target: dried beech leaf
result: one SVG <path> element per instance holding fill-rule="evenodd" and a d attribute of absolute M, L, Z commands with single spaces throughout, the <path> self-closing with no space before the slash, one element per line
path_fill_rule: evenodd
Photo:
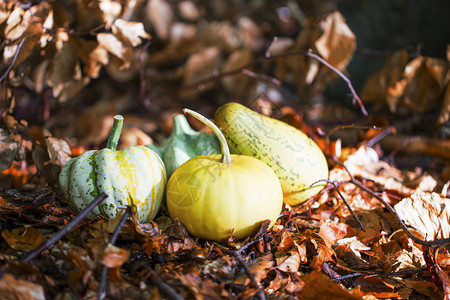
<path fill-rule="evenodd" d="M 323 299 L 330 299 L 330 298 L 338 300 L 360 300 L 363 298 L 356 295 L 344 289 L 339 283 L 335 282 L 328 276 L 322 273 L 316 271 L 312 271 L 312 272 L 301 277 L 305 284 L 301 292 L 302 299 L 308 300 Z"/>
<path fill-rule="evenodd" d="M 349 230 L 349 226 L 343 223 L 338 223 L 336 224 L 334 223 L 325 222 L 321 224 L 319 234 L 323 239 L 329 246 L 333 245 L 336 241 L 341 239 L 347 235 Z"/>
<path fill-rule="evenodd" d="M 7 19 L 5 30 L 4 28 L 5 39 L 7 40 L 11 40 L 13 41 L 19 39 L 27 29 L 27 24 L 22 23 L 25 12 L 21 7 L 17 7 L 9 16 L 8 21 Z"/>
<path fill-rule="evenodd" d="M 361 98 L 369 102 L 376 102 L 380 104 L 387 104 L 391 112 L 397 112 L 401 107 L 404 110 L 421 113 L 440 106 L 440 99 L 445 88 L 446 78 L 448 70 L 447 62 L 443 60 L 420 56 L 413 59 L 409 53 L 405 50 L 401 50 L 388 58 L 383 68 L 368 79 L 361 94 Z M 445 108 L 443 108 L 444 113 L 445 115 Z"/>
<path fill-rule="evenodd" d="M 268 254 L 257 258 L 253 260 L 247 265 L 252 274 L 254 274 L 254 279 L 259 283 L 267 277 L 267 275 L 273 266 L 274 262 L 272 259 L 272 254 Z M 236 284 L 241 284 L 245 286 L 249 284 L 250 282 L 247 275 L 242 274 L 233 282 Z"/>
<path fill-rule="evenodd" d="M 197 20 L 199 16 L 199 12 L 198 9 L 195 4 L 191 1 L 182 1 L 178 3 L 178 8 L 182 17 L 191 21 Z"/>
<path fill-rule="evenodd" d="M 367 102 L 372 102 L 385 103 L 387 97 L 388 89 L 403 89 L 403 86 L 399 87 L 397 85 L 403 85 L 401 81 L 405 67 L 411 59 L 409 53 L 405 50 L 395 52 L 392 56 L 387 58 L 386 62 L 384 67 L 369 78 L 366 82 L 360 97 Z M 397 105 L 398 99 L 392 97 L 387 100 L 389 107 L 392 112 L 395 112 Z"/>
<path fill-rule="evenodd" d="M 128 259 L 130 254 L 128 250 L 123 249 L 110 244 L 108 244 L 104 252 L 104 256 L 102 262 L 103 264 L 109 268 L 116 268 L 122 266 Z"/>
<path fill-rule="evenodd" d="M 71 151 L 70 147 L 67 143 L 66 141 L 52 137 L 48 137 L 46 140 L 47 148 L 49 156 L 50 159 L 48 163 L 54 164 L 62 167 L 63 166 L 71 159 Z"/>
<path fill-rule="evenodd" d="M 426 264 L 421 251 L 415 252 L 410 251 L 403 249 L 395 253 L 389 253 L 389 259 L 392 266 L 392 270 L 396 272 L 404 271 L 409 270 L 415 270 L 426 266 Z"/>
<path fill-rule="evenodd" d="M 121 12 L 122 8 L 120 1 L 108 0 L 103 0 L 98 3 L 100 9 L 102 13 L 102 18 L 105 23 L 105 28 L 110 28 L 110 27 L 113 23 L 119 16 Z"/>
<path fill-rule="evenodd" d="M 197 83 L 204 79 L 211 77 L 214 73 L 218 71 L 221 60 L 221 56 L 218 47 L 209 47 L 196 54 L 191 55 L 186 63 L 185 72 L 183 80 L 183 85 L 185 86 Z M 192 98 L 201 92 L 197 89 L 190 89 L 182 93 L 183 98 Z M 210 89 L 215 83 L 209 82 L 199 87 L 202 91 Z"/>
<path fill-rule="evenodd" d="M 450 83 L 449 83 L 446 88 L 442 108 L 439 116 L 438 123 L 440 125 L 441 125 L 449 121 L 450 121 Z"/>
<path fill-rule="evenodd" d="M 13 138 L 11 137 L 9 132 L 6 129 L 0 128 L 0 172 L 10 168 L 11 165 L 14 159 L 18 153 L 20 148 L 20 144 Z"/>
<path fill-rule="evenodd" d="M 258 51 L 263 47 L 265 42 L 263 38 L 261 29 L 259 27 L 254 21 L 247 17 L 241 17 L 238 21 L 239 34 L 245 48 L 249 50 Z"/>
<path fill-rule="evenodd" d="M 163 40 L 167 40 L 169 38 L 170 28 L 174 20 L 172 8 L 169 3 L 164 0 L 149 0 L 146 9 L 147 15 L 155 30 L 158 37 Z"/>
<path fill-rule="evenodd" d="M 222 67 L 222 72 L 224 73 L 241 68 L 250 63 L 253 59 L 253 55 L 251 51 L 245 48 L 235 50 L 231 53 L 225 62 Z M 224 77 L 221 81 L 227 91 L 232 95 L 236 97 L 242 96 L 245 91 L 248 90 L 248 87 L 250 79 L 248 76 L 241 74 L 235 74 L 237 75 L 228 76 Z"/>
<path fill-rule="evenodd" d="M 442 198 L 439 194 L 424 192 L 422 193 L 414 194 L 407 198 L 405 198 L 394 207 L 402 220 L 407 224 L 423 233 L 427 240 L 433 240 L 439 238 L 450 238 L 450 199 L 446 198 Z"/>
<path fill-rule="evenodd" d="M 132 50 L 131 46 L 126 45 L 113 34 L 105 33 L 97 34 L 97 40 L 100 46 L 104 48 L 109 52 L 119 58 L 122 62 L 121 68 L 127 68 L 130 66 L 130 62 L 132 57 Z"/>
<path fill-rule="evenodd" d="M 300 254 L 295 250 L 294 250 L 290 252 L 290 255 L 285 258 L 276 268 L 281 271 L 289 273 L 290 272 L 297 272 L 300 266 L 301 261 Z"/>
<path fill-rule="evenodd" d="M 210 46 L 214 46 L 226 51 L 226 52 L 230 52 L 242 46 L 242 41 L 237 31 L 230 22 L 226 21 L 221 22 L 217 21 L 212 21 L 214 22 L 206 23 L 203 28 L 199 26 L 199 37 L 203 44 Z"/>
<path fill-rule="evenodd" d="M 89 41 L 79 37 L 71 35 L 69 39 L 70 44 L 78 55 L 83 63 L 83 70 L 89 77 L 94 78 L 98 78 L 100 70 L 102 66 L 107 65 L 109 61 L 108 56 L 106 49 L 100 46 L 94 41 Z"/>
<path fill-rule="evenodd" d="M 267 277 L 267 275 L 273 266 L 274 262 L 272 259 L 272 254 L 268 254 L 257 258 L 251 262 L 248 266 L 251 272 L 255 275 L 254 279 L 259 283 Z"/>
<path fill-rule="evenodd" d="M 82 76 L 77 54 L 68 42 L 63 42 L 60 49 L 55 55 L 53 59 L 50 75 L 48 77 L 48 83 L 53 89 L 53 95 L 63 100 L 66 100 L 72 97 L 89 82 L 89 78 Z"/>
<path fill-rule="evenodd" d="M 35 284 L 25 280 L 15 278 L 12 274 L 5 273 L 0 280 L 0 294 L 6 297 L 5 299 L 32 300 L 45 300 L 46 298 L 44 291 L 44 289 L 41 285 Z"/>
<path fill-rule="evenodd" d="M 351 59 L 356 48 L 356 38 L 355 36 L 346 23 L 344 17 L 338 12 L 333 12 L 327 16 L 324 20 L 322 20 L 320 25 L 323 31 L 323 33 L 315 43 L 315 46 L 320 55 L 332 65 L 339 70 L 343 71 Z"/>
<path fill-rule="evenodd" d="M 34 249 L 38 247 L 44 240 L 44 236 L 42 232 L 32 227 L 19 227 L 11 230 L 12 231 L 6 230 L 2 230 L 2 236 L 11 248 L 16 250 L 25 251 L 29 251 Z"/>
<path fill-rule="evenodd" d="M 131 45 L 131 46 L 135 47 L 141 44 L 142 42 L 141 38 L 148 39 L 150 38 L 150 35 L 145 31 L 144 26 L 141 22 L 134 22 L 126 21 L 122 19 L 117 19 L 114 23 L 112 27 L 112 31 L 114 35 L 120 39 L 120 40 L 125 41 Z"/>

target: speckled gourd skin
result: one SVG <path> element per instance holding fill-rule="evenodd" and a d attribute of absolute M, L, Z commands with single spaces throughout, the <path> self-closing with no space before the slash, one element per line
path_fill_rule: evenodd
<path fill-rule="evenodd" d="M 91 216 L 100 215 L 107 217 L 115 217 L 120 208 L 132 203 L 136 206 L 139 222 L 148 222 L 152 220 L 158 211 L 162 201 L 167 178 L 163 162 L 155 152 L 143 146 L 134 146 L 118 150 L 105 149 L 88 151 L 77 157 L 70 160 L 63 168 L 59 178 L 60 186 L 71 206 L 74 210 L 79 211 L 85 207 L 101 193 L 105 193 L 109 196 L 92 211 Z"/>
<path fill-rule="evenodd" d="M 231 102 L 223 105 L 217 110 L 214 119 L 215 124 L 220 128 L 228 143 L 231 153 L 252 156 L 264 162 L 274 170 L 280 181 L 283 190 L 284 202 L 292 206 L 296 206 L 312 197 L 321 191 L 326 185 L 322 182 L 311 185 L 319 180 L 328 179 L 328 166 L 325 156 L 317 144 L 305 134 L 296 128 L 278 120 L 260 114 L 238 103 Z"/>

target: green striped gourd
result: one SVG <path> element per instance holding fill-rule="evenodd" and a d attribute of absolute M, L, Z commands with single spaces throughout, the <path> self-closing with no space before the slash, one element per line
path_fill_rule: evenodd
<path fill-rule="evenodd" d="M 324 186 L 323 182 L 315 184 L 315 182 L 328 178 L 328 167 L 326 159 L 318 145 L 305 134 L 296 128 L 278 120 L 260 114 L 240 104 L 232 102 L 222 105 L 217 111 L 214 118 L 216 124 L 221 130 L 226 138 L 232 153 L 247 155 L 260 159 L 272 168 L 278 176 L 283 190 L 284 202 L 292 206 L 300 204 L 318 193 Z"/>
<path fill-rule="evenodd" d="M 115 217 L 120 208 L 129 205 L 135 205 L 140 222 L 149 222 L 154 218 L 159 209 L 164 193 L 166 181 L 166 172 L 163 162 L 155 152 L 144 146 L 134 146 L 116 150 L 123 122 L 123 116 L 115 116 L 114 124 L 110 134 L 106 148 L 99 150 L 90 150 L 68 161 L 62 170 L 59 178 L 60 186 L 71 207 L 76 211 L 80 211 L 85 207 L 101 193 L 105 193 L 109 196 L 92 211 L 91 216 L 102 214 L 105 217 Z"/>

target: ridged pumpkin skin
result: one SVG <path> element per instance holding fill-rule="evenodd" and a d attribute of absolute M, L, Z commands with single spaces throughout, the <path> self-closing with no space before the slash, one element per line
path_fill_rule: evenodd
<path fill-rule="evenodd" d="M 63 168 L 59 178 L 60 186 L 73 209 L 79 211 L 85 207 L 101 193 L 105 193 L 109 196 L 92 211 L 91 216 L 100 214 L 106 217 L 115 217 L 120 207 L 135 204 L 140 222 L 148 222 L 154 218 L 159 209 L 163 197 L 166 180 L 166 173 L 163 162 L 155 152 L 143 146 L 135 146 L 117 150 L 106 149 L 88 151 L 77 157 L 70 160 Z"/>
<path fill-rule="evenodd" d="M 269 228 L 276 222 L 282 207 L 283 197 L 281 188 L 278 178 L 271 168 L 262 162 L 252 157 L 239 155 L 231 155 L 231 163 L 220 163 L 221 155 L 207 155 L 192 158 L 175 170 L 168 182 L 166 196 L 169 213 L 173 219 L 178 218 L 191 235 L 209 240 L 219 241 L 229 238 L 231 234 L 240 239 L 256 233 L 262 222 L 267 219 L 271 220 Z"/>
<path fill-rule="evenodd" d="M 223 105 L 217 110 L 214 119 L 215 124 L 220 128 L 226 139 L 232 153 L 251 156 L 261 160 L 273 169 L 279 178 L 283 191 L 285 202 L 292 206 L 298 205 L 315 195 L 323 189 L 324 184 L 320 183 L 310 187 L 314 183 L 319 180 L 328 178 L 328 167 L 326 159 L 318 145 L 305 134 L 296 128 L 278 120 L 260 114 L 238 103 L 231 102 Z"/>

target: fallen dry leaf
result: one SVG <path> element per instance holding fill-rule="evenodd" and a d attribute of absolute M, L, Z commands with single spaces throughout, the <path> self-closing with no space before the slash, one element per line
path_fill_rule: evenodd
<path fill-rule="evenodd" d="M 286 272 L 286 273 L 297 272 L 300 266 L 301 258 L 300 259 L 300 255 L 297 250 L 296 252 L 295 250 L 289 253 L 289 255 L 283 257 L 276 260 L 281 260 L 281 261 L 276 268 L 281 271 Z"/>
<path fill-rule="evenodd" d="M 129 251 L 115 246 L 110 244 L 108 244 L 104 252 L 104 256 L 102 261 L 103 265 L 104 265 L 109 268 L 117 268 L 121 266 L 128 260 L 130 255 Z"/>
<path fill-rule="evenodd" d="M 208 47 L 198 53 L 191 55 L 186 63 L 185 71 L 183 78 L 183 85 L 186 86 L 198 83 L 203 80 L 210 77 L 218 71 L 220 64 L 222 60 L 219 48 L 215 47 Z M 214 85 L 214 81 L 200 85 L 198 89 L 197 88 L 184 91 L 182 97 L 186 99 L 195 97 L 197 95 L 201 92 L 210 89 Z"/>
<path fill-rule="evenodd" d="M 329 14 L 326 18 L 321 21 L 320 26 L 324 33 L 315 41 L 315 46 L 319 54 L 328 62 L 339 70 L 343 71 L 350 61 L 356 48 L 356 37 L 346 23 L 345 18 L 338 12 L 334 12 Z"/>
<path fill-rule="evenodd" d="M 11 230 L 12 231 L 6 230 L 2 230 L 2 236 L 11 248 L 16 249 L 14 250 L 28 251 L 32 250 L 40 245 L 44 240 L 44 236 L 42 232 L 32 227 L 18 227 Z"/>
<path fill-rule="evenodd" d="M 170 28 L 173 22 L 174 17 L 172 8 L 170 4 L 164 0 L 152 0 L 147 2 L 146 13 L 147 11 L 147 16 L 154 27 L 158 37 L 163 40 L 169 39 Z"/>
<path fill-rule="evenodd" d="M 4 171 L 10 167 L 20 148 L 20 144 L 13 138 L 12 138 L 10 134 L 6 129 L 0 128 L 0 171 Z"/>
<path fill-rule="evenodd" d="M 5 273 L 0 280 L 0 293 L 7 298 L 4 299 L 31 300 L 46 300 L 44 289 L 41 285 L 36 284 L 20 279 L 16 279 L 13 275 Z"/>
<path fill-rule="evenodd" d="M 121 19 L 117 19 L 112 26 L 112 31 L 114 35 L 123 41 L 127 41 L 132 47 L 136 47 L 142 43 L 142 39 L 149 39 L 150 35 L 145 31 L 143 23 L 139 22 L 132 22 Z"/>
<path fill-rule="evenodd" d="M 352 293 L 342 288 L 340 284 L 333 281 L 327 276 L 316 271 L 314 271 L 301 277 L 304 282 L 304 286 L 301 291 L 301 295 L 303 299 L 328 299 L 330 296 L 334 299 L 349 299 L 347 300 L 356 299 L 361 300 L 362 297 Z"/>
<path fill-rule="evenodd" d="M 408 225 L 420 231 L 427 240 L 433 240 L 439 238 L 450 238 L 450 199 L 441 197 L 438 193 L 430 193 L 422 192 L 424 193 L 414 194 L 398 203 L 394 207 L 402 220 Z"/>

